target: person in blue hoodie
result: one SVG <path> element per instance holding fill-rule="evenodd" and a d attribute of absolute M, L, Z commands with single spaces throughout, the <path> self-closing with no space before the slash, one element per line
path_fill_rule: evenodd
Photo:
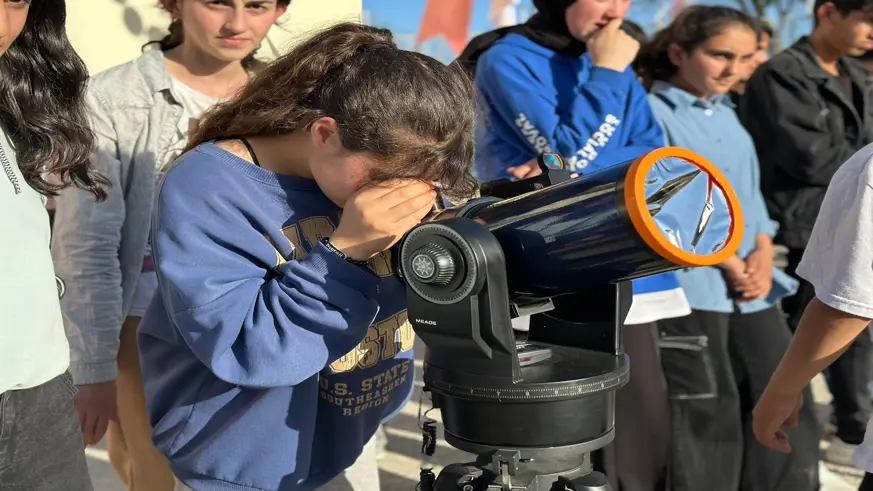
<path fill-rule="evenodd" d="M 716 266 L 685 269 L 676 273 L 694 311 L 687 317 L 664 320 L 660 325 L 665 341 L 661 356 L 671 396 L 674 448 L 671 483 L 678 489 L 721 491 L 754 490 L 815 491 L 818 487 L 819 432 L 812 405 L 805 406 L 791 435 L 795 443 L 791 455 L 770 451 L 753 438 L 751 412 L 791 342 L 791 333 L 777 302 L 796 291 L 798 282 L 775 267 L 772 238 L 777 230 L 770 218 L 760 189 L 760 171 L 754 143 L 735 113 L 729 92 L 751 65 L 759 47 L 757 25 L 748 15 L 730 7 L 697 5 L 686 8 L 668 27 L 657 33 L 640 56 L 639 70 L 651 87 L 650 99 L 654 114 L 663 127 L 668 144 L 690 149 L 707 159 L 725 174 L 739 199 L 744 219 L 743 239 L 735 256 Z"/>
<path fill-rule="evenodd" d="M 630 0 L 533 0 L 538 12 L 527 23 L 487 33 L 472 40 L 457 62 L 475 76 L 478 112 L 476 130 L 476 178 L 485 181 L 504 177 L 522 178 L 537 174 L 536 157 L 549 151 L 563 155 L 569 168 L 583 175 L 632 160 L 664 145 L 663 134 L 652 113 L 643 88 L 630 66 L 639 51 L 639 42 L 622 29 L 623 18 L 630 8 Z M 652 491 L 664 480 L 669 444 L 669 423 L 666 385 L 658 358 L 658 333 L 655 321 L 687 315 L 692 312 L 674 274 L 670 273 L 633 281 L 633 304 L 625 321 L 624 346 L 632 362 L 631 381 L 617 396 L 615 469 L 612 465 L 612 456 L 607 454 L 606 471 L 617 490 L 619 477 L 622 490 Z M 638 411 L 640 406 L 648 407 L 644 415 Z"/>
<path fill-rule="evenodd" d="M 639 42 L 621 29 L 622 19 L 630 7 L 628 0 L 534 0 L 538 13 L 526 23 L 489 32 L 473 39 L 458 59 L 458 63 L 474 75 L 478 109 L 476 131 L 476 175 L 482 182 L 504 177 L 523 178 L 539 172 L 535 159 L 542 153 L 560 153 L 571 169 L 583 175 L 634 159 L 664 145 L 663 134 L 651 111 L 644 89 L 630 67 L 639 49 Z M 663 274 L 634 281 L 634 303 L 625 323 L 634 325 L 650 323 L 659 319 L 686 315 L 691 311 L 674 275 Z"/>
<path fill-rule="evenodd" d="M 147 404 L 155 446 L 167 457 L 175 476 L 195 491 L 231 490 L 294 491 L 320 488 L 353 464 L 378 427 L 406 404 L 413 386 L 413 332 L 407 318 L 405 288 L 393 272 L 389 248 L 432 209 L 437 187 L 452 201 L 471 196 L 478 187 L 471 173 L 474 149 L 472 86 L 463 72 L 423 55 L 398 49 L 388 31 L 346 22 L 323 31 L 260 71 L 236 97 L 206 113 L 184 154 L 176 161 L 160 186 L 151 233 L 160 291 L 144 316 L 138 335 Z M 366 489 L 379 489 L 378 475 Z"/>

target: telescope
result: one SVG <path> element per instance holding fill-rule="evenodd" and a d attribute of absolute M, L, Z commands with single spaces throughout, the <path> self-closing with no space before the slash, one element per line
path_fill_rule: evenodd
<path fill-rule="evenodd" d="M 608 491 L 606 476 L 593 470 L 590 453 L 609 444 L 614 438 L 615 392 L 630 379 L 630 361 L 622 348 L 621 329 L 632 300 L 631 280 L 682 268 L 717 265 L 736 253 L 742 234 L 742 215 L 736 195 L 721 172 L 702 157 L 685 149 L 670 147 L 653 150 L 636 159 L 574 179 L 556 153 L 539 157 L 541 175 L 517 181 L 503 179 L 482 184 L 481 196 L 457 208 L 435 210 L 433 219 L 415 227 L 398 243 L 395 256 L 407 290 L 409 320 L 425 346 L 423 381 L 441 414 L 446 442 L 456 448 L 477 455 L 475 462 L 451 464 L 433 479 L 419 483 L 421 491 L 555 491 L 559 490 Z M 512 318 L 531 316 L 526 338 L 512 328 Z"/>

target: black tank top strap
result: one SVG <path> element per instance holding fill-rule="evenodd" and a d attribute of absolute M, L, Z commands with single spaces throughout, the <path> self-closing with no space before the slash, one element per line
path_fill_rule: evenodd
<path fill-rule="evenodd" d="M 261 167 L 261 166 L 252 146 L 248 140 L 244 137 L 235 137 L 240 141 L 241 141 L 248 151 L 253 161 L 256 166 Z"/>
<path fill-rule="evenodd" d="M 251 158 L 253 162 L 256 166 L 261 167 L 261 166 L 252 146 L 248 140 L 244 137 L 240 136 L 230 136 L 228 137 L 220 138 L 215 141 L 239 140 L 246 148 L 249 153 Z"/>

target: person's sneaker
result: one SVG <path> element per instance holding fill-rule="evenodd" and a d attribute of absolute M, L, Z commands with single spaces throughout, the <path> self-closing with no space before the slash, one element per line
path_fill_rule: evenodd
<path fill-rule="evenodd" d="M 829 441 L 829 445 L 824 452 L 823 457 L 824 461 L 832 464 L 849 467 L 853 466 L 853 462 L 852 458 L 857 445 L 852 445 L 844 442 L 835 436 L 832 436 Z"/>

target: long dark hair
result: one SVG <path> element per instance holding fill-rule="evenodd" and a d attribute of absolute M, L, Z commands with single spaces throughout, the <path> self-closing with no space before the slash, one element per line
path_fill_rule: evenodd
<path fill-rule="evenodd" d="M 635 63 L 640 77 L 644 80 L 644 85 L 648 87 L 656 80 L 668 81 L 676 74 L 677 68 L 670 60 L 668 52 L 671 45 L 676 45 L 688 54 L 712 37 L 719 35 L 728 27 L 734 25 L 745 26 L 757 34 L 758 28 L 754 20 L 748 15 L 736 9 L 721 6 L 695 5 L 684 9 L 669 26 L 657 32 L 641 51 Z"/>
<path fill-rule="evenodd" d="M 268 65 L 256 75 L 235 98 L 214 107 L 202 117 L 198 129 L 190 139 L 188 150 L 206 141 L 237 136 L 275 136 L 306 130 L 318 118 L 329 117 L 338 121 L 340 138 L 345 149 L 351 152 L 369 152 L 381 163 L 371 176 L 375 181 L 402 177 L 437 182 L 448 198 L 470 198 L 478 186 L 470 172 L 473 163 L 474 143 L 473 129 L 474 117 L 472 83 L 459 65 L 447 66 L 434 59 L 418 53 L 397 49 L 390 31 L 351 23 L 342 23 L 319 33 Z"/>
<path fill-rule="evenodd" d="M 23 31 L 0 59 L 0 123 L 14 145 L 18 164 L 27 183 L 44 196 L 54 196 L 65 187 L 73 185 L 89 190 L 100 200 L 105 199 L 107 193 L 101 188 L 109 182 L 96 173 L 90 163 L 90 156 L 94 146 L 94 136 L 89 126 L 84 101 L 84 92 L 88 75 L 85 65 L 69 43 L 65 32 L 66 9 L 65 0 L 41 0 L 32 3 Z M 45 179 L 47 173 L 54 177 Z"/>
<path fill-rule="evenodd" d="M 168 34 L 159 40 L 150 41 L 143 46 L 143 50 L 152 45 L 157 45 L 161 51 L 167 51 L 176 47 L 182 44 L 184 40 L 184 30 L 181 19 L 174 19 L 170 24 L 168 28 Z M 258 68 L 258 63 L 255 57 L 257 52 L 252 52 L 241 61 L 242 66 L 246 69 Z M 291 0 L 276 0 L 277 7 L 286 7 L 290 5 Z M 160 3 L 160 7 L 165 10 L 169 10 L 166 5 L 167 1 Z M 180 0 L 167 0 L 175 2 Z"/>

